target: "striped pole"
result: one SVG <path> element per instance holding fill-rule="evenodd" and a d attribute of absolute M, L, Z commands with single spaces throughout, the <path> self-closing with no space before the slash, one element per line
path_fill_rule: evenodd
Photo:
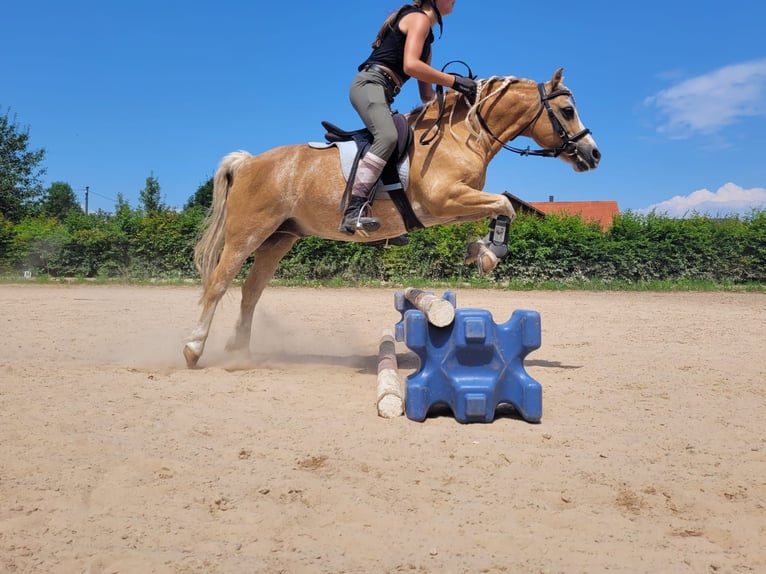
<path fill-rule="evenodd" d="M 451 303 L 445 299 L 440 298 L 430 293 L 414 288 L 405 288 L 404 297 L 419 310 L 424 313 L 429 323 L 437 327 L 444 327 L 449 325 L 454 321 L 455 311 Z"/>
<path fill-rule="evenodd" d="M 379 416 L 386 418 L 393 418 L 402 415 L 404 410 L 401 386 L 399 379 L 395 347 L 395 339 L 392 330 L 386 329 L 382 335 L 379 347 L 379 358 L 377 370 L 377 407 Z"/>

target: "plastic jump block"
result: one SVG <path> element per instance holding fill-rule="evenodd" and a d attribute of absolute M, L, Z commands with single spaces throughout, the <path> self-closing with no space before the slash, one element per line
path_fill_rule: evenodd
<path fill-rule="evenodd" d="M 401 316 L 401 320 L 395 324 L 394 332 L 396 341 L 400 342 L 404 341 L 404 317 L 406 312 L 412 310 L 418 310 L 410 301 L 406 299 L 403 292 L 396 292 L 394 305 L 396 310 L 400 312 Z M 452 291 L 445 291 L 441 298 L 450 302 L 454 309 L 456 306 L 456 293 Z M 430 291 L 426 292 L 430 294 L 434 293 Z"/>
<path fill-rule="evenodd" d="M 529 310 L 515 310 L 507 323 L 496 325 L 489 311 L 481 309 L 456 309 L 453 325 L 440 328 L 430 325 L 423 312 L 416 310 L 405 310 L 403 321 L 403 338 L 408 348 L 418 355 L 420 362 L 419 370 L 409 375 L 405 383 L 405 411 L 408 418 L 415 421 L 424 421 L 430 408 L 437 403 L 444 403 L 450 406 L 457 422 L 493 422 L 496 407 L 502 403 L 510 403 L 527 422 L 539 422 L 542 414 L 542 386 L 524 370 L 524 358 L 541 345 L 540 313 Z"/>

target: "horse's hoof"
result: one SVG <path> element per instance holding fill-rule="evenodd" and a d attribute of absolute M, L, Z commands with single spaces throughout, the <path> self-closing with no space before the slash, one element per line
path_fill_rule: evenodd
<path fill-rule="evenodd" d="M 498 263 L 498 258 L 490 249 L 485 249 L 477 260 L 477 266 L 480 277 L 483 277 L 494 270 Z"/>
<path fill-rule="evenodd" d="M 230 338 L 225 345 L 225 351 L 241 359 L 245 359 L 250 357 L 249 340 L 240 340 L 235 337 Z"/>
<path fill-rule="evenodd" d="M 186 362 L 187 368 L 192 369 L 196 368 L 200 356 L 196 353 L 187 345 L 183 348 L 183 352 Z"/>
<path fill-rule="evenodd" d="M 466 247 L 466 253 L 464 259 L 465 264 L 469 265 L 477 261 L 481 251 L 482 244 L 478 241 L 470 242 Z"/>

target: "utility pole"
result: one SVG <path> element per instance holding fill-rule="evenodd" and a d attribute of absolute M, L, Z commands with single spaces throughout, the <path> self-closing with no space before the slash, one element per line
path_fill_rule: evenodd
<path fill-rule="evenodd" d="M 89 186 L 85 186 L 85 215 L 88 215 L 88 208 L 89 190 Z"/>

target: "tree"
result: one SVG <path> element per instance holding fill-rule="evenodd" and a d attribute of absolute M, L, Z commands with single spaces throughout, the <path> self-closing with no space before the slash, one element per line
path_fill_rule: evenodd
<path fill-rule="evenodd" d="M 46 191 L 40 203 L 40 208 L 41 212 L 60 221 L 64 220 L 70 212 L 82 213 L 82 211 L 75 194 L 70 185 L 64 182 L 54 182 Z"/>
<path fill-rule="evenodd" d="M 45 149 L 29 150 L 29 128 L 22 129 L 16 123 L 15 118 L 11 121 L 7 112 L 0 115 L 0 213 L 10 220 L 16 222 L 20 221 L 25 214 L 30 201 L 41 194 L 42 188 L 39 178 L 45 173 L 45 169 L 38 167 L 44 157 Z"/>
<path fill-rule="evenodd" d="M 184 211 L 195 207 L 200 207 L 205 210 L 209 209 L 212 204 L 213 190 L 214 186 L 213 181 L 213 177 L 210 177 L 205 183 L 200 186 L 192 197 L 190 197 L 184 207 Z"/>
<path fill-rule="evenodd" d="M 16 264 L 25 269 L 47 274 L 51 273 L 51 263 L 56 259 L 67 239 L 68 234 L 65 225 L 50 217 L 42 216 L 38 217 L 25 217 L 15 228 L 15 236 L 11 250 L 17 260 Z"/>
<path fill-rule="evenodd" d="M 10 264 L 13 260 L 12 248 L 15 235 L 15 227 L 13 223 L 0 214 L 0 272 L 4 271 Z"/>
<path fill-rule="evenodd" d="M 153 175 L 153 172 L 146 180 L 145 188 L 140 191 L 139 199 L 140 199 L 141 206 L 145 214 L 157 213 L 166 209 L 166 207 L 162 201 L 160 193 L 160 185 L 158 181 Z"/>

